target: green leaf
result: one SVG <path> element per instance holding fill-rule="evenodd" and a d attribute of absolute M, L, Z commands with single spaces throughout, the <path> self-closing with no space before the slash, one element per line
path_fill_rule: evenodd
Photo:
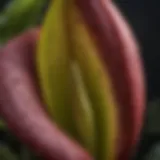
<path fill-rule="evenodd" d="M 147 133 L 159 133 L 160 135 L 160 124 L 159 126 L 160 118 L 160 99 L 156 99 L 156 100 L 149 102 L 148 106 L 147 107 L 146 115 L 145 124 L 144 132 Z"/>
<path fill-rule="evenodd" d="M 0 146 L 0 160 L 18 160 L 18 157 L 12 152 L 11 151 L 8 147 L 4 146 Z"/>
<path fill-rule="evenodd" d="M 4 43 L 11 38 L 22 32 L 28 28 L 30 28 L 36 25 L 38 22 L 40 18 L 43 9 L 47 2 L 46 0 L 12 0 L 5 8 L 0 15 L 0 43 Z"/>
<path fill-rule="evenodd" d="M 7 127 L 4 121 L 2 120 L 0 120 L 0 129 L 6 129 Z"/>

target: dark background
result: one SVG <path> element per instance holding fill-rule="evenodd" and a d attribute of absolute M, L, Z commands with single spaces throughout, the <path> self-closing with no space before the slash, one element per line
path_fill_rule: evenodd
<path fill-rule="evenodd" d="M 158 98 L 160 98 L 160 19 L 160 1 L 158 0 L 116 0 L 116 2 L 119 6 L 121 10 L 128 20 L 133 28 L 134 31 L 140 44 L 142 51 L 142 55 L 144 62 L 148 91 L 148 101 L 152 101 Z M 160 143 L 160 133 L 149 133 L 145 132 L 147 133 L 142 133 L 141 142 L 138 148 L 138 153 L 136 157 L 137 160 L 144 160 L 146 155 L 157 143 Z M 146 124 L 147 126 L 147 122 L 146 120 Z M 160 159 L 160 157 L 156 159 Z"/>
<path fill-rule="evenodd" d="M 146 73 L 148 88 L 148 96 L 149 100 L 156 99 L 154 98 L 160 97 L 160 75 L 159 77 L 160 71 L 160 61 L 159 63 L 160 57 L 160 6 L 160 1 L 158 0 L 116 0 L 117 3 L 120 7 L 122 11 L 127 18 L 133 28 L 141 46 L 143 59 L 145 64 Z"/>

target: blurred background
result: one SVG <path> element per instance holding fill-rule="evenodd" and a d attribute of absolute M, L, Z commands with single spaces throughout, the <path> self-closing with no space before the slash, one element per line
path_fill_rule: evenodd
<path fill-rule="evenodd" d="M 123 13 L 132 27 L 139 42 L 141 48 L 141 52 L 144 62 L 145 69 L 147 82 L 147 92 L 148 98 L 144 129 L 142 133 L 140 144 L 137 147 L 137 153 L 134 159 L 147 160 L 151 159 L 154 160 L 160 160 L 160 123 L 159 125 L 160 119 L 160 62 L 160 1 L 158 0 L 114 0 L 120 8 Z M 14 141 L 9 134 L 9 133 L 1 131 L 0 141 L 8 141 L 12 139 L 12 144 L 14 145 L 18 143 L 15 139 Z M 2 11 L 9 1 L 11 2 L 12 0 L 0 0 L 0 11 Z M 41 10 L 45 10 L 44 4 L 42 5 Z M 2 19 L 0 19 L 0 28 L 2 24 Z M 0 38 L 2 35 L 2 31 L 0 30 Z M 16 150 L 20 152 L 20 147 Z M 41 13 L 37 10 L 37 14 Z"/>
<path fill-rule="evenodd" d="M 144 129 L 142 135 L 140 144 L 138 148 L 138 152 L 136 158 L 136 159 L 145 160 L 151 159 L 156 160 L 160 160 L 160 147 L 159 143 L 160 139 L 160 104 L 159 100 L 160 96 L 160 61 L 159 63 L 160 57 L 160 19 L 159 21 L 160 15 L 160 0 L 154 0 L 150 1 L 148 0 L 116 0 L 116 2 L 130 23 L 136 35 L 141 47 L 142 55 L 144 62 L 145 69 L 147 82 L 148 92 L 148 102 L 146 115 Z"/>
<path fill-rule="evenodd" d="M 149 100 L 152 100 L 160 97 L 160 78 L 159 73 L 160 69 L 160 65 L 159 61 L 160 57 L 160 30 L 159 32 L 160 26 L 160 19 L 159 21 L 160 15 L 160 9 L 159 11 L 160 6 L 160 2 L 157 0 L 151 0 L 153 1 L 145 0 L 115 0 L 115 1 L 119 6 L 124 14 L 127 18 L 133 28 L 138 39 L 142 50 L 142 55 L 144 59 L 145 66 L 147 79 L 148 79 L 148 96 Z"/>

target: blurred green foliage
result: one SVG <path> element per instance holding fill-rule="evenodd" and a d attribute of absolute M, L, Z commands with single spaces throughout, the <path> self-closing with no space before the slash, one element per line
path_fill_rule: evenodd
<path fill-rule="evenodd" d="M 38 24 L 40 20 L 43 16 L 43 11 L 45 6 L 47 5 L 48 1 L 46 0 L 12 0 L 7 4 L 1 12 L 0 15 L 0 44 L 4 44 L 6 42 L 11 38 L 22 32 L 27 29 L 31 27 L 33 27 Z"/>
<path fill-rule="evenodd" d="M 20 152 L 15 152 L 10 146 L 6 145 L 0 145 L 0 160 L 39 160 L 41 159 L 37 156 L 36 156 L 25 147 L 22 145 L 19 151 Z"/>

